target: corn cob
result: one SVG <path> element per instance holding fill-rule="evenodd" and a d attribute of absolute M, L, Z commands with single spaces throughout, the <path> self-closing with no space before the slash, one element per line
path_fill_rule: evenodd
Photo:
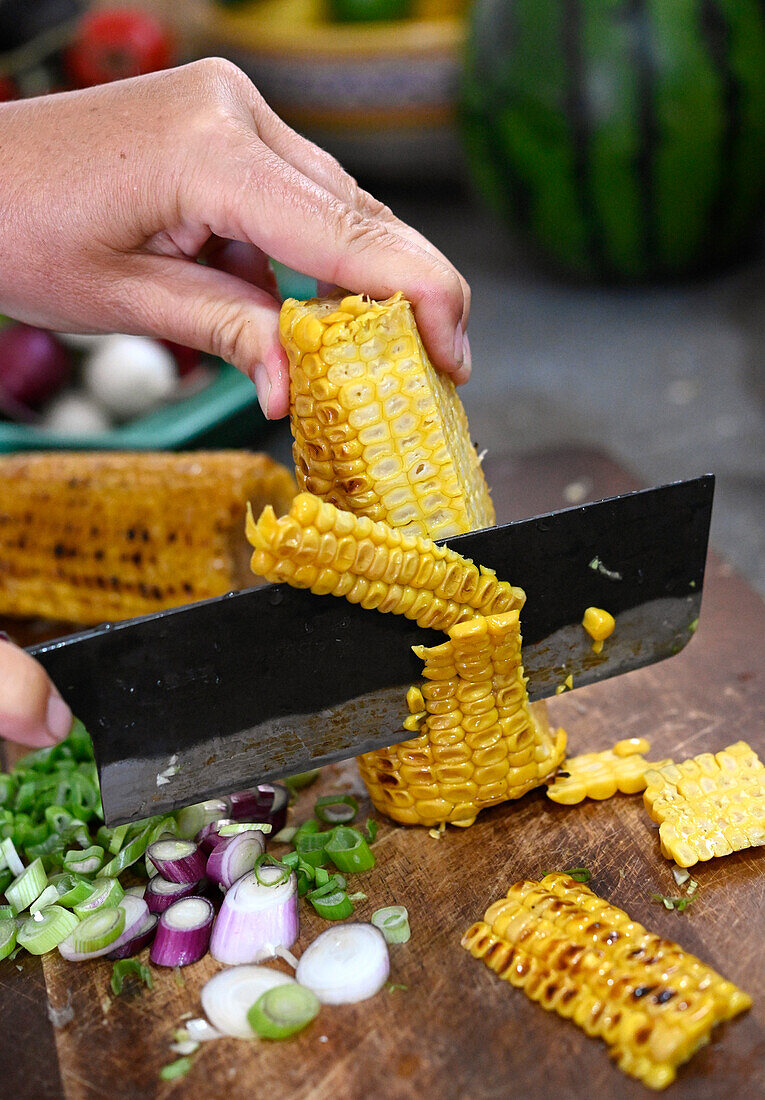
<path fill-rule="evenodd" d="M 547 726 L 545 711 L 528 705 L 520 655 L 521 642 L 518 610 L 499 615 L 477 616 L 448 629 L 449 640 L 435 647 L 414 646 L 414 652 L 425 661 L 424 682 L 419 697 L 410 689 L 410 707 L 422 706 L 422 713 L 412 716 L 420 722 L 420 735 L 390 749 L 384 758 L 374 751 L 359 757 L 359 769 L 377 808 L 403 823 L 433 826 L 445 822 L 468 827 L 481 809 L 505 800 L 521 797 L 560 763 L 566 745 L 563 730 L 553 739 Z"/>
<path fill-rule="evenodd" d="M 656 936 L 564 873 L 547 874 L 541 881 L 518 881 L 462 938 L 462 944 L 475 958 L 482 958 L 499 977 L 518 987 L 543 1007 L 575 1022 L 589 1035 L 603 1038 L 620 1070 L 659 1090 L 674 1081 L 677 1068 L 708 1040 L 714 1026 L 751 1007 L 751 997 L 674 943 Z"/>
<path fill-rule="evenodd" d="M 386 524 L 355 515 L 324 502 L 310 493 L 297 494 L 288 515 L 278 518 L 268 506 L 256 522 L 250 509 L 245 533 L 254 548 L 251 570 L 271 580 L 311 589 L 315 594 L 341 596 L 366 608 L 406 615 L 420 626 L 443 630 L 476 613 L 495 613 L 521 607 L 524 597 L 523 591 L 497 579 L 493 571 L 477 566 L 451 550 L 416 535 L 403 535 Z"/>
<path fill-rule="evenodd" d="M 645 806 L 653 820 L 660 823 L 659 833 L 662 854 L 682 867 L 689 867 L 700 861 L 765 844 L 765 767 L 747 743 L 740 741 L 715 754 L 705 753 L 677 764 L 671 763 L 646 773 L 647 786 L 643 796 Z"/>
<path fill-rule="evenodd" d="M 279 511 L 286 509 L 296 489 L 288 471 L 265 455 L 226 451 L 215 453 L 172 454 L 158 453 L 69 453 L 21 455 L 0 459 L 0 613 L 19 616 L 39 616 L 83 624 L 122 619 L 216 595 L 254 583 L 248 569 L 248 545 L 240 533 L 247 499 L 262 506 L 271 501 Z"/>
<path fill-rule="evenodd" d="M 340 507 L 404 530 L 436 539 L 494 524 L 494 512 L 476 451 L 470 440 L 466 414 L 450 380 L 432 368 L 419 336 L 410 304 L 398 294 L 383 302 L 371 302 L 360 296 L 304 302 L 289 299 L 283 305 L 280 318 L 281 337 L 291 364 L 291 418 L 294 441 L 293 451 L 298 486 Z"/>
<path fill-rule="evenodd" d="M 646 787 L 645 774 L 647 770 L 663 767 L 669 760 L 654 762 L 647 761 L 642 754 L 650 750 L 650 743 L 644 739 L 631 738 L 618 741 L 612 749 L 569 757 L 564 760 L 561 771 L 546 788 L 547 797 L 558 803 L 569 805 L 581 802 L 586 798 L 601 800 L 610 798 L 618 791 L 627 794 L 639 793 Z"/>
<path fill-rule="evenodd" d="M 401 532 L 436 539 L 493 524 L 494 512 L 477 453 L 471 442 L 465 413 L 452 382 L 432 368 L 418 333 L 410 305 L 398 293 L 386 302 L 370 302 L 358 296 L 301 303 L 289 299 L 283 306 L 280 321 L 281 338 L 291 363 L 291 415 L 297 485 L 346 510 L 375 522 L 382 521 Z M 430 824 L 432 815 L 421 818 L 409 806 L 396 748 L 368 754 L 359 762 L 376 806 L 397 820 Z M 531 709 L 533 733 L 542 759 L 546 758 L 550 741 L 542 703 Z M 398 774 L 396 805 L 374 776 Z M 430 742 L 430 733 L 419 730 L 425 714 L 405 717 L 403 727 Z M 457 814 L 465 824 L 479 811 L 461 803 Z M 524 595 L 517 589 L 516 603 L 490 609 L 492 614 L 520 606 Z M 436 607 L 427 625 L 442 617 L 440 629 L 451 628 Z M 372 586 L 368 606 L 374 606 L 380 591 Z M 447 790 L 441 802 L 451 804 Z M 514 786 L 508 774 L 508 790 Z"/>

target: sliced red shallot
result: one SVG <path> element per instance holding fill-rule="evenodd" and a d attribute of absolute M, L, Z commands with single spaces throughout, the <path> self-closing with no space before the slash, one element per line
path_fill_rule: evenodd
<path fill-rule="evenodd" d="M 175 902 L 161 914 L 155 937 L 150 950 L 150 959 L 155 964 L 169 967 L 182 966 L 195 962 L 207 953 L 214 916 L 214 910 L 210 900 L 193 895 Z"/>
<path fill-rule="evenodd" d="M 233 793 L 229 797 L 229 816 L 238 821 L 247 820 L 267 822 L 272 825 L 274 833 L 279 832 L 285 825 L 290 796 L 287 788 L 280 784 L 263 783 L 251 789 Z"/>
<path fill-rule="evenodd" d="M 73 942 L 74 933 L 58 945 L 59 953 L 69 961 L 84 961 L 106 955 L 118 950 L 133 938 L 148 916 L 148 908 L 145 901 L 132 895 L 124 895 L 116 908 L 124 910 L 125 916 L 125 923 L 120 935 L 109 944 L 96 950 L 85 952 L 78 951 Z M 101 913 L 109 913 L 108 907 L 97 911 Z"/>
<path fill-rule="evenodd" d="M 273 956 L 277 947 L 290 948 L 299 935 L 296 876 L 291 873 L 285 882 L 283 870 L 279 867 L 264 865 L 257 872 L 253 871 L 238 879 L 226 893 L 215 923 L 210 944 L 211 953 L 218 961 L 231 965 L 257 962 Z"/>
<path fill-rule="evenodd" d="M 208 856 L 220 839 L 219 831 L 222 826 L 234 823 L 232 818 L 223 817 L 213 822 L 206 824 L 197 834 L 195 839 L 200 846 L 203 852 Z"/>
<path fill-rule="evenodd" d="M 107 957 L 113 960 L 129 958 L 137 954 L 153 941 L 159 917 L 154 913 L 147 913 L 143 922 L 131 938 L 111 950 Z M 124 940 L 124 934 L 119 940 Z"/>
<path fill-rule="evenodd" d="M 204 854 L 195 842 L 174 837 L 164 837 L 148 846 L 147 855 L 160 874 L 167 880 L 180 883 L 198 882 L 204 875 L 206 859 Z"/>
<path fill-rule="evenodd" d="M 200 882 L 187 883 L 183 882 L 172 882 L 157 874 L 150 879 L 146 886 L 144 897 L 150 912 L 160 914 L 176 901 L 188 896 L 200 894 Z"/>
<path fill-rule="evenodd" d="M 211 1023 L 218 1031 L 226 1035 L 251 1040 L 256 1037 L 247 1019 L 247 1013 L 264 992 L 279 985 L 295 984 L 295 979 L 281 972 L 265 966 L 243 965 L 221 971 L 207 982 L 201 992 L 202 1007 Z M 191 1035 L 191 1030 L 187 1024 L 187 1029 Z"/>
<path fill-rule="evenodd" d="M 297 967 L 296 976 L 298 983 L 313 991 L 322 1003 L 333 1004 L 354 1003 L 371 997 L 381 989 L 388 977 L 390 968 L 387 942 L 379 929 L 368 923 L 342 923 L 321 933 L 302 954 Z"/>
<path fill-rule="evenodd" d="M 265 839 L 263 833 L 256 831 L 248 831 L 229 837 L 221 837 L 207 859 L 206 876 L 227 889 L 241 876 L 254 869 L 256 860 L 265 850 Z"/>

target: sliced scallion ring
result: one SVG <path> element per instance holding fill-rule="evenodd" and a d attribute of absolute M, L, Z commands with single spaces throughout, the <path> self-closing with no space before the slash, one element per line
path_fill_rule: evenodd
<path fill-rule="evenodd" d="M 255 877 L 258 883 L 262 886 L 275 887 L 279 886 L 288 881 L 291 873 L 290 867 L 277 860 L 269 854 L 263 853 L 256 860 L 254 866 Z M 281 873 L 279 876 L 273 877 L 270 875 L 264 878 L 260 874 L 260 869 L 266 866 L 277 867 Z"/>
<path fill-rule="evenodd" d="M 0 919 L 0 960 L 6 958 L 14 949 L 16 945 L 17 931 L 16 921 L 10 917 L 9 919 Z"/>
<path fill-rule="evenodd" d="M 116 878 L 99 878 L 94 881 L 91 892 L 85 900 L 73 906 L 74 911 L 77 916 L 84 918 L 101 909 L 112 908 L 116 906 L 124 895 L 124 890 Z"/>
<path fill-rule="evenodd" d="M 316 801 L 314 811 L 315 816 L 322 822 L 333 825 L 342 824 L 347 824 L 355 818 L 359 809 L 359 802 L 351 795 L 345 794 L 323 796 Z"/>
<path fill-rule="evenodd" d="M 42 860 L 39 856 L 16 878 L 8 886 L 5 892 L 7 900 L 14 908 L 17 913 L 21 912 L 40 896 L 48 883 Z"/>
<path fill-rule="evenodd" d="M 72 946 L 77 953 L 87 954 L 94 951 L 99 951 L 113 943 L 124 931 L 126 915 L 124 908 L 117 907 L 101 909 L 82 920 L 72 932 Z"/>
<path fill-rule="evenodd" d="M 395 905 L 377 909 L 371 916 L 371 923 L 380 930 L 388 943 L 406 943 L 410 938 L 411 934 L 407 910 L 405 906 Z"/>
<path fill-rule="evenodd" d="M 312 991 L 297 984 L 290 983 L 276 986 L 262 994 L 247 1013 L 247 1019 L 254 1032 L 262 1038 L 277 1040 L 288 1038 L 305 1028 L 317 1015 L 321 1006 L 320 1001 Z"/>
<path fill-rule="evenodd" d="M 24 870 L 24 864 L 18 854 L 13 841 L 11 837 L 5 837 L 0 843 L 0 867 L 7 866 L 15 877 L 22 874 Z"/>
<path fill-rule="evenodd" d="M 339 870 L 345 873 L 356 873 L 371 869 L 375 864 L 375 859 L 361 833 L 355 829 L 342 825 L 336 827 L 329 836 L 325 848 L 326 854 Z"/>
<path fill-rule="evenodd" d="M 18 931 L 17 942 L 32 954 L 41 955 L 52 950 L 78 927 L 79 921 L 74 914 L 58 905 L 51 905 L 24 921 Z"/>
<path fill-rule="evenodd" d="M 317 913 L 326 920 L 343 920 L 352 915 L 354 910 L 353 905 L 345 891 L 336 889 L 332 892 L 328 893 L 314 891 L 308 894 L 308 899 Z M 315 896 L 319 892 L 320 896 Z"/>
<path fill-rule="evenodd" d="M 260 831 L 267 834 L 271 832 L 272 826 L 266 822 L 246 822 L 240 821 L 231 823 L 221 826 L 218 830 L 219 836 L 224 837 L 234 836 L 247 831 Z"/>
<path fill-rule="evenodd" d="M 64 854 L 63 863 L 65 871 L 86 875 L 92 875 L 97 873 L 102 866 L 105 852 L 102 846 L 92 845 L 83 851 L 78 849 L 68 851 Z"/>
<path fill-rule="evenodd" d="M 49 884 L 35 901 L 30 904 L 30 913 L 33 915 L 48 906 L 58 904 L 59 894 L 55 885 Z"/>

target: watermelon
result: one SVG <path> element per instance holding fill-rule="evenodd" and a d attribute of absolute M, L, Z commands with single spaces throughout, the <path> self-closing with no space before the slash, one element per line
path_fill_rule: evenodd
<path fill-rule="evenodd" d="M 625 281 L 669 278 L 707 272 L 737 256 L 758 237 L 765 205 L 765 0 L 477 0 L 472 14 L 461 95 L 461 124 L 471 175 L 489 202 L 563 269 L 577 275 Z"/>

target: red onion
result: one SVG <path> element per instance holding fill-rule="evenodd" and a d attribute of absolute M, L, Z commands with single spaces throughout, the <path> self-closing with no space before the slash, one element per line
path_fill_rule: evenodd
<path fill-rule="evenodd" d="M 25 324 L 13 324 L 0 330 L 0 389 L 10 400 L 35 409 L 60 389 L 68 379 L 70 371 L 70 360 L 67 352 L 51 333 Z"/>
<path fill-rule="evenodd" d="M 193 895 L 175 902 L 160 916 L 155 937 L 150 950 L 150 959 L 154 964 L 171 967 L 188 965 L 202 958 L 207 951 L 214 918 L 214 910 L 210 900 Z"/>
<path fill-rule="evenodd" d="M 253 869 L 257 859 L 265 850 L 265 839 L 262 833 L 254 830 L 240 833 L 234 836 L 220 838 L 207 860 L 206 871 L 207 877 L 227 889 L 240 877 Z"/>
<path fill-rule="evenodd" d="M 271 823 L 273 833 L 279 832 L 285 825 L 290 796 L 288 790 L 280 784 L 263 783 L 251 789 L 233 793 L 229 796 L 230 816 L 237 821 L 248 820 Z"/>
<path fill-rule="evenodd" d="M 221 838 L 219 832 L 220 828 L 225 825 L 234 823 L 232 818 L 223 817 L 216 821 L 206 824 L 197 834 L 195 839 L 200 846 L 205 855 L 209 855 L 217 844 Z"/>
<path fill-rule="evenodd" d="M 156 841 L 147 847 L 147 855 L 159 873 L 167 880 L 179 883 L 188 883 L 197 882 L 204 877 L 206 860 L 204 854 L 193 841 L 167 837 Z"/>
<path fill-rule="evenodd" d="M 108 959 L 117 960 L 134 956 L 151 943 L 154 938 L 159 917 L 154 913 L 148 913 L 140 927 L 134 933 L 132 937 L 107 954 Z M 124 935 L 119 939 L 124 939 Z"/>
<path fill-rule="evenodd" d="M 150 879 L 145 889 L 144 898 L 151 913 L 160 914 L 175 902 L 185 897 L 200 894 L 200 882 L 184 883 L 169 881 L 159 874 Z"/>
<path fill-rule="evenodd" d="M 210 944 L 211 953 L 218 961 L 232 965 L 257 962 L 274 956 L 276 947 L 290 948 L 299 935 L 298 901 L 295 875 L 291 873 L 286 881 L 280 881 L 283 873 L 280 868 L 266 865 L 238 879 L 226 893 L 214 927 Z"/>

